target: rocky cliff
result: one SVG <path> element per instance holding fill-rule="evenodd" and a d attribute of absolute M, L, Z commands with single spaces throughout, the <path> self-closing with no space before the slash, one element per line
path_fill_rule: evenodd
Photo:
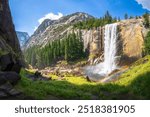
<path fill-rule="evenodd" d="M 82 21 L 84 21 L 88 19 L 94 18 L 94 17 L 85 13 L 78 12 L 70 15 L 68 15 L 63 17 L 58 20 L 53 20 L 47 19 L 44 21 L 42 23 L 34 33 L 29 39 L 23 48 L 26 49 L 31 47 L 35 45 L 45 46 L 48 42 L 58 39 L 60 39 L 64 38 L 69 31 L 72 30 L 72 25 L 77 22 Z"/>
<path fill-rule="evenodd" d="M 129 20 L 124 20 L 120 22 L 118 22 L 118 40 L 117 54 L 119 61 L 118 65 L 119 64 L 121 65 L 125 65 L 129 64 L 142 57 L 143 55 L 144 38 L 147 32 L 147 30 L 143 25 L 143 19 L 131 19 Z M 96 64 L 102 61 L 103 61 L 104 42 L 104 35 L 105 27 L 99 27 L 97 28 L 96 28 L 88 30 L 81 30 L 82 38 L 84 43 L 84 47 L 85 49 L 89 49 L 90 56 L 89 58 L 89 62 L 92 64 Z"/>
<path fill-rule="evenodd" d="M 11 14 L 9 6 L 8 0 L 1 0 L 0 3 L 1 8 L 0 11 L 0 70 L 5 71 L 9 71 L 13 70 L 11 71 L 17 70 L 15 71 L 19 72 L 19 68 L 17 69 L 16 70 L 17 64 L 20 64 L 22 58 L 21 57 L 21 51 L 19 43 L 14 27 L 12 20 Z"/>
<path fill-rule="evenodd" d="M 13 95 L 17 95 L 18 93 L 13 89 L 13 85 L 15 85 L 20 78 L 20 77 L 18 74 L 20 71 L 22 63 L 22 56 L 19 43 L 14 27 L 12 20 L 11 14 L 9 6 L 8 0 L 0 0 L 0 99 L 4 97 L 12 96 Z"/>
<path fill-rule="evenodd" d="M 88 52 L 89 54 L 89 60 L 90 64 L 96 64 L 102 61 L 103 61 L 104 43 L 104 27 L 97 27 L 99 28 L 95 28 L 88 30 L 89 29 L 83 30 L 75 30 L 76 33 L 79 33 L 80 32 L 84 45 L 84 50 Z"/>
<path fill-rule="evenodd" d="M 27 32 L 23 32 L 17 31 L 16 34 L 17 32 L 17 36 L 19 40 L 21 48 L 22 47 L 23 47 L 26 42 L 27 42 L 29 38 L 29 34 Z"/>
<path fill-rule="evenodd" d="M 141 19 L 133 19 L 129 20 L 121 21 L 119 24 L 119 39 L 121 42 L 119 49 L 122 51 L 120 54 L 122 62 L 121 64 L 124 64 L 131 63 L 140 58 L 143 56 L 144 39 L 146 32 L 146 30 L 143 25 L 143 20 Z"/>
<path fill-rule="evenodd" d="M 51 41 L 58 39 L 63 39 L 68 33 L 72 33 L 72 31 L 79 34 L 80 32 L 83 41 L 84 43 L 84 50 L 88 52 L 89 52 L 89 63 L 94 64 L 96 64 L 103 61 L 104 55 L 104 38 L 105 26 L 91 29 L 81 29 L 83 30 L 78 29 L 74 29 L 72 25 L 73 24 L 80 21 L 84 21 L 93 17 L 87 14 L 83 13 L 74 13 L 76 14 L 69 15 L 61 18 L 61 19 L 54 21 L 48 20 L 48 19 L 43 22 L 31 37 L 24 47 L 26 49 L 35 45 L 39 45 L 44 46 Z M 129 20 L 125 20 L 118 22 L 118 41 L 117 54 L 118 64 L 122 65 L 129 64 L 138 59 L 142 57 L 143 51 L 144 37 L 147 31 L 146 30 L 143 25 L 143 19 L 127 19 Z"/>

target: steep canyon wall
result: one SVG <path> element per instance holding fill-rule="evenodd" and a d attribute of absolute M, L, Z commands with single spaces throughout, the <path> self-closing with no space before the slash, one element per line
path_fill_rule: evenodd
<path fill-rule="evenodd" d="M 11 15 L 10 9 L 9 6 L 9 1 L 7 0 L 0 0 L 0 71 L 14 71 L 18 72 L 20 71 L 20 67 L 22 63 L 21 64 L 22 58 L 22 56 L 20 47 L 19 43 L 15 30 Z"/>
<path fill-rule="evenodd" d="M 127 65 L 135 61 L 143 56 L 143 49 L 144 41 L 144 37 L 146 34 L 146 30 L 143 25 L 143 20 L 141 19 L 129 19 L 131 20 L 126 20 L 119 22 L 118 23 L 118 37 L 117 41 L 118 45 L 117 50 L 117 54 L 119 62 L 118 64 L 123 65 Z M 104 46 L 104 34 L 105 28 L 103 27 L 100 27 L 89 30 L 81 30 L 82 37 L 84 44 L 84 48 L 89 50 L 90 55 L 89 60 L 91 64 L 97 64 L 97 62 L 101 62 L 102 60 L 102 58 L 99 56 L 103 56 Z M 101 60 L 99 60 L 100 58 Z"/>

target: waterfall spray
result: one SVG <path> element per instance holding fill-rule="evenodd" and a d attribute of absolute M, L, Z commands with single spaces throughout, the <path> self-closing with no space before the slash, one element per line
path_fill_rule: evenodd
<path fill-rule="evenodd" d="M 86 73 L 89 77 L 102 76 L 106 76 L 111 73 L 111 72 L 117 68 L 116 61 L 115 57 L 116 59 L 117 48 L 117 37 L 118 39 L 117 32 L 117 23 L 113 23 L 115 24 L 109 24 L 105 26 L 104 41 L 104 62 L 101 63 L 95 66 L 91 66 L 87 67 L 85 71 Z"/>

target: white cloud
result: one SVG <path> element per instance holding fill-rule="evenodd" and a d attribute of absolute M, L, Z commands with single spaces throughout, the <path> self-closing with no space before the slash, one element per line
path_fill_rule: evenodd
<path fill-rule="evenodd" d="M 43 17 L 38 20 L 38 21 L 40 24 L 46 19 L 57 20 L 63 16 L 63 14 L 61 13 L 56 14 L 52 13 L 49 13 L 47 14 Z"/>
<path fill-rule="evenodd" d="M 136 0 L 137 2 L 143 6 L 143 8 L 148 9 L 146 10 L 150 10 L 150 0 Z"/>

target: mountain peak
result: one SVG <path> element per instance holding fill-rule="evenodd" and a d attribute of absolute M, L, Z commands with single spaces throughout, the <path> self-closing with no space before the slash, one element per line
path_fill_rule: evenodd
<path fill-rule="evenodd" d="M 63 17 L 58 20 L 58 21 L 62 23 L 69 24 L 75 23 L 80 21 L 84 21 L 88 19 L 94 18 L 94 17 L 86 13 L 82 12 L 75 12 L 77 13 L 73 13 L 69 15 Z"/>
<path fill-rule="evenodd" d="M 71 26 L 76 23 L 82 21 L 86 21 L 86 20 L 94 18 L 94 17 L 86 13 L 81 12 L 77 12 L 69 15 L 64 16 L 57 20 L 53 20 L 47 19 L 42 22 L 34 33 L 29 39 L 25 45 L 24 48 L 28 48 L 33 46 L 36 45 L 45 45 L 50 41 L 60 38 L 63 38 L 66 34 L 70 27 Z"/>
<path fill-rule="evenodd" d="M 57 20 L 46 19 L 42 22 L 34 33 L 34 35 L 41 33 L 45 30 L 47 30 L 45 29 L 51 25 L 67 24 L 73 24 L 80 21 L 84 21 L 89 19 L 94 18 L 94 17 L 86 13 L 82 12 L 75 12 L 77 13 L 73 13 L 69 15 L 64 16 Z"/>

